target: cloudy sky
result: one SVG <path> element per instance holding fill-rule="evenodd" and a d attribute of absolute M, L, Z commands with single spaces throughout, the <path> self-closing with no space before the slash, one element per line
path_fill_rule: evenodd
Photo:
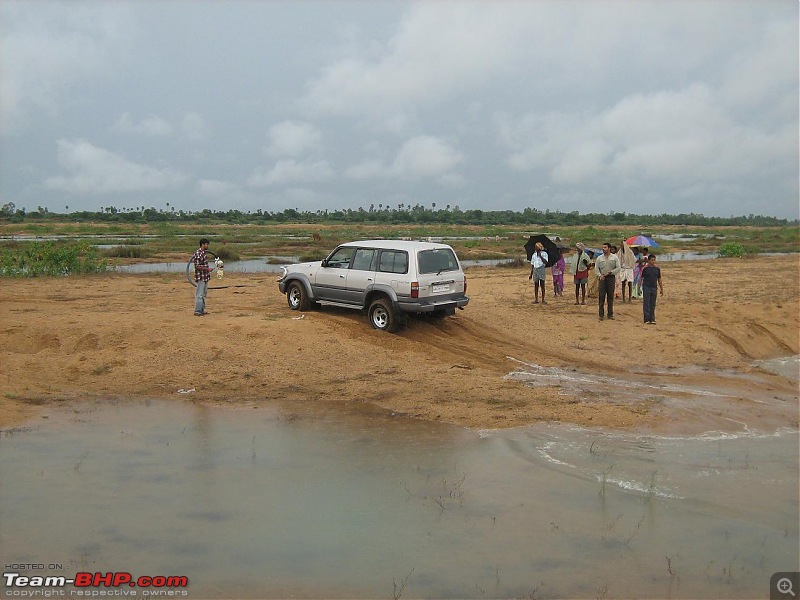
<path fill-rule="evenodd" d="M 141 206 L 181 210 L 309 210 L 422 204 L 439 208 L 522 209 L 653 214 L 691 212 L 714 216 L 757 214 L 797 219 L 800 172 L 798 120 L 798 2 L 794 0 L 593 1 L 327 0 L 211 0 L 75 1 L 1 0 L 0 11 L 0 203 L 58 212 Z"/>

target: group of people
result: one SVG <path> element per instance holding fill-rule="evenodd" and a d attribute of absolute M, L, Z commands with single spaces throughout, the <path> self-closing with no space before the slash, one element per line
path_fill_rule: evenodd
<path fill-rule="evenodd" d="M 656 255 L 647 253 L 647 248 L 639 248 L 636 253 L 624 240 L 620 249 L 607 242 L 602 245 L 602 252 L 595 256 L 582 242 L 576 243 L 576 251 L 570 260 L 569 270 L 573 275 L 575 287 L 575 305 L 586 304 L 587 286 L 591 289 L 596 285 L 600 321 L 614 319 L 614 300 L 620 288 L 622 302 L 631 302 L 634 297 L 643 297 L 643 318 L 645 324 L 656 324 L 655 310 L 658 291 L 663 296 L 663 285 L 660 267 L 656 265 Z M 546 268 L 550 258 L 542 243 L 535 244 L 531 260 L 531 272 L 529 278 L 534 284 L 535 304 L 539 304 L 539 293 L 541 290 L 542 303 L 546 304 L 545 291 Z M 564 276 L 567 266 L 563 253 L 559 252 L 558 260 L 550 264 L 555 296 L 563 296 Z"/>

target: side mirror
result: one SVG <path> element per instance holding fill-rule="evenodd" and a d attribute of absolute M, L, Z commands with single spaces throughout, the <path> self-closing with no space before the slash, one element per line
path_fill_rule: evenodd
<path fill-rule="evenodd" d="M 328 261 L 327 259 L 323 259 L 321 262 L 321 266 L 324 267 L 328 267 Z"/>

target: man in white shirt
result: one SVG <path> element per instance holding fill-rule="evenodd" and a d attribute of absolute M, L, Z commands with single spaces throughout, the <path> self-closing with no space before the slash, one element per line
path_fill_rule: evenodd
<path fill-rule="evenodd" d="M 539 303 L 538 297 L 539 289 L 541 286 L 542 298 L 542 304 L 546 304 L 545 293 L 545 289 L 546 267 L 548 259 L 548 255 L 540 241 L 535 244 L 535 249 L 531 259 L 531 273 L 528 280 L 533 279 L 534 282 L 535 296 L 534 304 Z"/>
<path fill-rule="evenodd" d="M 604 311 L 607 297 L 607 312 L 609 320 L 613 320 L 613 305 L 616 275 L 620 272 L 621 268 L 619 259 L 616 255 L 611 253 L 611 246 L 608 242 L 603 244 L 602 248 L 603 254 L 598 257 L 595 262 L 595 269 L 598 280 L 599 317 L 600 322 L 604 320 Z"/>
<path fill-rule="evenodd" d="M 622 245 L 617 255 L 620 261 L 621 269 L 619 276 L 621 281 L 622 301 L 626 303 L 626 286 L 627 292 L 628 302 L 632 301 L 633 295 L 634 268 L 636 265 L 636 258 L 630 246 L 623 239 Z"/>

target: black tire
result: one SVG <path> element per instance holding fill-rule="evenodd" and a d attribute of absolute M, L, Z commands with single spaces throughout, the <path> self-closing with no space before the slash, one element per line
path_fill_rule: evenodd
<path fill-rule="evenodd" d="M 399 321 L 392 305 L 391 301 L 385 298 L 379 298 L 371 303 L 368 312 L 370 322 L 373 328 L 389 332 L 396 332 L 399 327 Z"/>
<path fill-rule="evenodd" d="M 291 310 L 309 311 L 311 304 L 309 298 L 304 286 L 299 281 L 293 281 L 288 285 L 286 293 L 288 304 Z"/>

